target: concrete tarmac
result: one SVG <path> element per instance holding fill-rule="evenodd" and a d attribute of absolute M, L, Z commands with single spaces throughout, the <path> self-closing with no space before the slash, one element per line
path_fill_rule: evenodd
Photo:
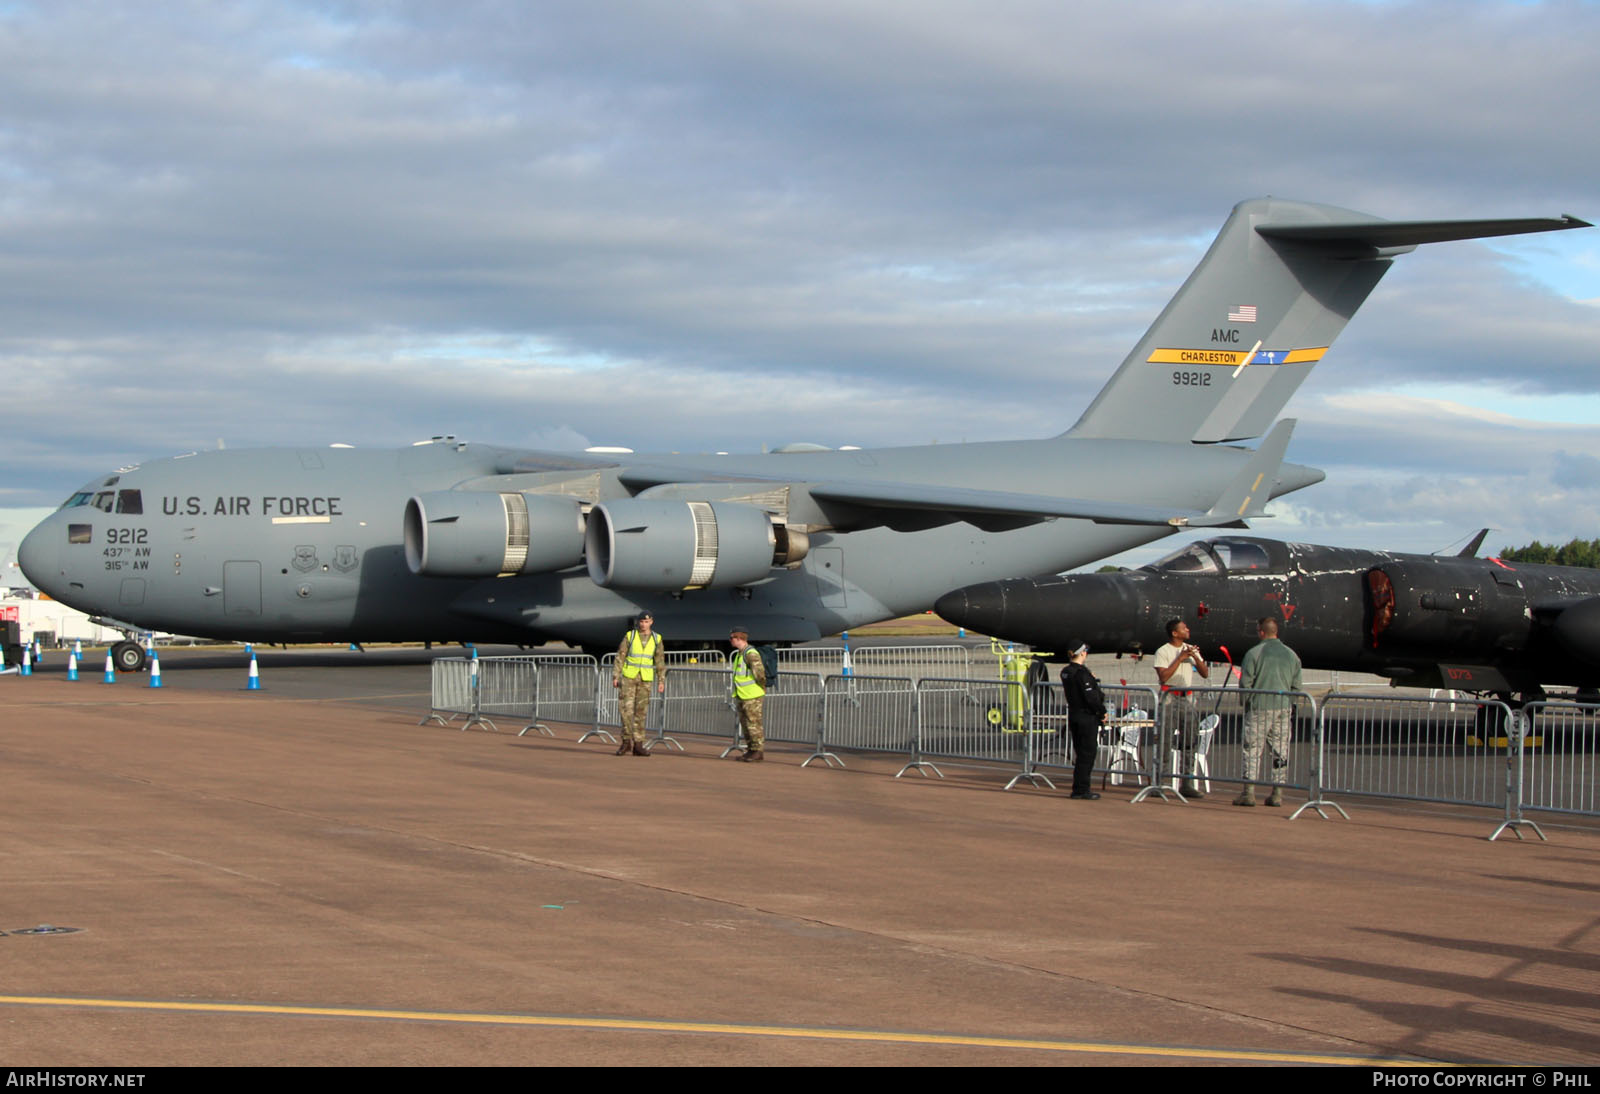
<path fill-rule="evenodd" d="M 328 656 L 312 666 L 262 653 L 263 692 L 247 693 L 237 653 L 164 656 L 164 687 L 65 679 L 58 661 L 33 678 L 2 677 L 0 900 L 0 1061 L 9 1066 L 243 1064 L 1160 1064 L 1428 1062 L 1600 1063 L 1600 833 L 1580 825 L 1553 830 L 1550 842 L 1485 841 L 1496 820 L 1489 812 L 1396 809 L 1349 802 L 1352 821 L 1285 820 L 1288 810 L 1231 808 L 1225 788 L 1196 805 L 1128 804 L 1132 787 L 1110 787 L 1098 803 L 1027 789 L 1003 792 L 995 771 L 951 770 L 946 781 L 891 777 L 899 763 L 848 756 L 848 770 L 800 769 L 804 752 L 775 750 L 761 766 L 718 760 L 713 741 L 688 739 L 688 753 L 623 758 L 563 727 L 557 741 L 415 724 L 426 710 L 427 666 L 421 657 Z M 41 923 L 77 929 L 75 933 L 15 934 Z"/>

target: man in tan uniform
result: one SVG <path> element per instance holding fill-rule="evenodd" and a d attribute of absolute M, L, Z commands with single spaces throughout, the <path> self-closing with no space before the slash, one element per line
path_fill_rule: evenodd
<path fill-rule="evenodd" d="M 646 610 L 637 615 L 635 627 L 625 634 L 618 649 L 613 672 L 613 686 L 619 689 L 618 700 L 621 725 L 621 738 L 616 755 L 649 756 L 645 743 L 645 726 L 652 686 L 657 693 L 664 693 L 665 661 L 664 642 L 658 634 L 653 633 L 653 616 Z"/>

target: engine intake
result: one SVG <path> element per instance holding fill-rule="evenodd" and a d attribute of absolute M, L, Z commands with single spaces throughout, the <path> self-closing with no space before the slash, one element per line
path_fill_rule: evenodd
<path fill-rule="evenodd" d="M 585 538 L 585 555 L 591 579 L 600 587 L 661 590 L 734 587 L 762 580 L 773 567 L 801 561 L 808 550 L 808 540 L 801 531 L 776 524 L 765 510 L 737 503 L 623 499 L 600 504 L 590 513 Z"/>
<path fill-rule="evenodd" d="M 577 565 L 584 558 L 584 519 L 580 502 L 574 498 L 537 494 L 462 490 L 430 492 L 413 497 L 407 503 L 404 518 L 404 539 L 407 564 L 413 573 L 429 576 L 478 578 L 549 572 Z"/>

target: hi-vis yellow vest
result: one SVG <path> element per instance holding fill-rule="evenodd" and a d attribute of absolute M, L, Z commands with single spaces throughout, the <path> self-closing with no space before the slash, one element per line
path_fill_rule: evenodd
<path fill-rule="evenodd" d="M 740 651 L 735 657 L 732 675 L 734 694 L 739 700 L 747 700 L 762 697 L 766 690 L 756 681 L 747 659 L 748 655 L 756 652 L 753 647 L 747 647 L 745 651 Z"/>
<path fill-rule="evenodd" d="M 630 631 L 628 636 L 630 641 L 629 653 L 621 671 L 622 676 L 630 679 L 641 678 L 646 682 L 654 682 L 654 655 L 661 636 L 653 632 L 646 643 L 641 643 L 637 631 Z"/>

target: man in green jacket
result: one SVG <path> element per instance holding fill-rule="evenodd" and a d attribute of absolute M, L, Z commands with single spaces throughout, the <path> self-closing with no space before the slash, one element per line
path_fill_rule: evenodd
<path fill-rule="evenodd" d="M 1269 806 L 1282 806 L 1281 786 L 1286 775 L 1293 724 L 1294 697 L 1288 693 L 1300 690 L 1302 683 L 1302 667 L 1298 655 L 1278 638 L 1279 625 L 1275 618 L 1269 616 L 1258 620 L 1258 635 L 1261 641 L 1247 652 L 1242 662 L 1240 686 L 1248 692 L 1243 747 L 1243 790 L 1233 804 L 1240 806 L 1256 806 L 1254 787 L 1264 742 L 1272 754 L 1272 791 L 1265 804 Z"/>

